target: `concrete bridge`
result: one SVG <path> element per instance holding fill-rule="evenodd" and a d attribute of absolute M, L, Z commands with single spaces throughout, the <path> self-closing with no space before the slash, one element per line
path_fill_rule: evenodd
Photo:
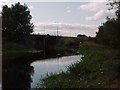
<path fill-rule="evenodd" d="M 34 34 L 32 35 L 31 35 L 33 39 L 33 46 L 32 44 L 33 47 L 36 51 L 34 53 L 38 52 L 41 53 L 42 53 L 42 54 L 44 57 L 49 56 L 47 57 L 51 56 L 54 56 L 58 53 L 56 51 L 51 48 L 53 48 L 53 44 L 54 45 L 57 43 L 59 36 L 57 38 L 57 36 L 43 35 L 38 35 Z M 40 51 L 41 52 L 39 52 L 39 51 Z"/>
<path fill-rule="evenodd" d="M 37 50 L 43 50 L 47 49 L 51 46 L 55 44 L 56 44 L 57 39 L 58 37 L 57 36 L 43 35 L 35 35 L 37 34 L 33 35 L 35 34 L 32 35 L 33 39 L 33 47 Z"/>

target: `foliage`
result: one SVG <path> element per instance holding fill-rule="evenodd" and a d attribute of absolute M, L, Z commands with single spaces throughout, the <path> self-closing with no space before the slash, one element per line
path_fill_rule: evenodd
<path fill-rule="evenodd" d="M 115 19 L 112 19 L 108 20 L 106 23 L 102 24 L 104 25 L 99 27 L 99 32 L 97 34 L 96 38 L 98 41 L 98 42 L 103 44 L 106 45 L 115 46 L 113 47 L 117 46 L 118 41 L 119 43 L 118 38 L 118 30 L 116 26 L 116 22 Z"/>
<path fill-rule="evenodd" d="M 99 27 L 99 31 L 97 32 L 96 39 L 97 42 L 102 44 L 112 46 L 110 47 L 120 48 L 120 29 L 119 31 L 120 25 L 120 1 L 116 2 L 114 2 L 116 1 L 112 2 L 109 4 L 113 7 L 115 7 L 116 5 L 117 8 L 115 12 L 116 16 L 116 18 L 108 18 L 107 16 L 107 21 L 104 23 L 102 23 L 104 24 Z"/>
<path fill-rule="evenodd" d="M 77 38 L 79 38 L 81 42 L 82 42 L 86 41 L 90 38 L 88 37 L 87 36 L 83 34 L 84 35 L 79 34 L 78 33 Z"/>
<path fill-rule="evenodd" d="M 16 42 L 25 43 L 29 37 L 31 35 L 29 34 L 33 32 L 33 25 L 30 21 L 32 17 L 30 14 L 30 12 L 28 8 L 25 4 L 23 5 L 22 6 L 19 2 L 14 5 L 11 5 L 11 7 L 6 6 L 8 5 L 3 6 L 2 13 L 2 29 L 3 37 L 7 38 L 8 40 Z"/>
<path fill-rule="evenodd" d="M 62 72 L 59 74 L 52 74 L 47 76 L 42 79 L 39 88 L 72 88 L 100 88 L 109 87 L 109 85 L 108 83 L 116 78 L 119 74 L 119 64 L 120 62 L 117 57 L 118 53 L 118 51 L 113 49 L 104 47 L 99 47 L 85 46 L 80 49 L 80 50 L 84 55 L 84 57 L 81 61 L 71 65 L 67 67 L 67 72 Z"/>

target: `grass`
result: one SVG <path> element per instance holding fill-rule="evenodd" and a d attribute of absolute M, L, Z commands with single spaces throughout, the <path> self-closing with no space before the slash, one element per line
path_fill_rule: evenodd
<path fill-rule="evenodd" d="M 118 54 L 118 50 L 113 49 L 111 48 L 98 45 L 92 43 L 92 45 L 85 45 L 83 46 L 79 49 L 80 51 L 84 56 L 84 57 L 81 62 L 78 62 L 67 67 L 67 71 L 66 72 L 62 72 L 58 74 L 53 74 L 45 76 L 47 77 L 42 78 L 39 84 L 38 83 L 38 88 L 108 88 L 112 86 L 112 81 L 118 79 L 119 77 L 120 62 L 119 58 L 120 59 Z"/>

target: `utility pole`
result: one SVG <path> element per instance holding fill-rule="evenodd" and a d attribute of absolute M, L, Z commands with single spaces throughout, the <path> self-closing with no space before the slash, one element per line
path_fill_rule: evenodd
<path fill-rule="evenodd" d="M 71 36 L 71 29 L 70 31 L 70 38 Z"/>
<path fill-rule="evenodd" d="M 45 40 L 46 36 L 45 35 L 45 24 L 44 27 L 44 35 L 43 40 L 44 52 L 44 59 L 46 55 L 45 49 L 46 51 L 46 47 L 45 43 L 46 45 Z"/>
<path fill-rule="evenodd" d="M 44 35 L 43 40 L 44 52 L 44 59 L 46 55 L 45 49 L 46 51 L 45 47 L 46 49 L 45 40 L 45 36 Z"/>
<path fill-rule="evenodd" d="M 57 59 L 58 69 L 59 71 L 59 56 Z M 58 23 L 56 23 L 57 25 L 57 41 L 58 39 Z M 58 51 L 59 53 L 59 49 L 57 52 L 58 53 L 57 56 L 59 55 Z"/>
<path fill-rule="evenodd" d="M 57 24 L 57 37 L 58 35 L 58 22 Z"/>
<path fill-rule="evenodd" d="M 44 26 L 44 36 L 45 34 L 45 24 Z"/>

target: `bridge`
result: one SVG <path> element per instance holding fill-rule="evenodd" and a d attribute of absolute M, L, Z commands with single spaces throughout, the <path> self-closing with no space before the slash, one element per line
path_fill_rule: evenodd
<path fill-rule="evenodd" d="M 41 54 L 42 53 L 45 57 L 45 55 L 49 57 L 50 56 L 55 56 L 59 53 L 64 54 L 65 52 L 65 51 L 69 53 L 72 53 L 74 49 L 78 48 L 78 47 L 80 43 L 79 39 L 75 37 L 70 37 L 56 36 L 44 35 L 35 34 L 31 35 L 33 39 L 33 45 L 32 45 L 33 47 L 36 51 L 34 52 L 35 54 L 37 50 L 38 52 L 39 50 Z M 56 47 L 58 48 L 55 48 Z"/>
<path fill-rule="evenodd" d="M 46 57 L 45 55 L 47 55 L 49 57 L 49 54 L 50 56 L 55 56 L 57 53 L 56 51 L 52 50 L 54 44 L 55 45 L 57 43 L 59 36 L 50 36 L 50 35 L 38 35 L 38 34 L 33 34 L 33 35 L 31 35 L 33 39 L 33 45 L 32 45 L 35 50 L 33 53 L 39 52 L 39 53 L 42 53 Z M 40 51 L 40 52 L 39 51 Z"/>

